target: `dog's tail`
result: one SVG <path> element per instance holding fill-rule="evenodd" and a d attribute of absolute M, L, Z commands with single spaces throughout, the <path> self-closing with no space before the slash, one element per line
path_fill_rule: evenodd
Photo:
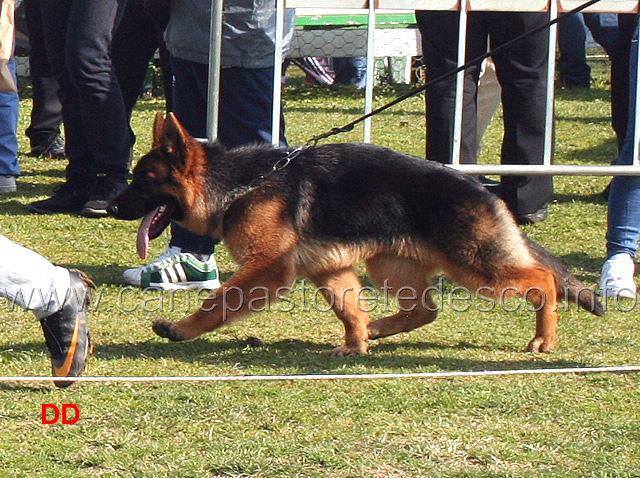
<path fill-rule="evenodd" d="M 536 242 L 525 236 L 530 250 L 535 258 L 543 265 L 552 270 L 555 275 L 557 294 L 557 300 L 566 302 L 568 304 L 575 304 L 597 316 L 604 316 L 604 309 L 602 305 L 598 300 L 593 290 L 584 285 L 572 274 L 567 269 L 557 258 Z"/>

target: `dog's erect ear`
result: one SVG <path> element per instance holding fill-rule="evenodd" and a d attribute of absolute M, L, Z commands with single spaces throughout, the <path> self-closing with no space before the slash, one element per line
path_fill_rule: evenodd
<path fill-rule="evenodd" d="M 164 116 L 162 112 L 157 112 L 154 120 L 153 129 L 153 140 L 152 147 L 156 148 L 161 146 L 163 138 L 163 132 L 165 121 Z"/>
<path fill-rule="evenodd" d="M 161 145 L 164 150 L 165 151 L 181 161 L 184 161 L 187 155 L 187 151 L 192 147 L 195 142 L 193 139 L 181 125 L 173 113 L 168 113 L 165 121 L 164 121 Z"/>

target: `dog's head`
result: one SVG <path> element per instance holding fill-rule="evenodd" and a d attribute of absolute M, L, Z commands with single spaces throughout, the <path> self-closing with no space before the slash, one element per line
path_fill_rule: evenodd
<path fill-rule="evenodd" d="M 159 236 L 172 220 L 180 221 L 185 218 L 185 211 L 191 208 L 194 198 L 194 188 L 198 188 L 197 177 L 202 174 L 203 162 L 203 146 L 190 136 L 179 123 L 173 114 L 169 113 L 165 121 L 162 113 L 158 113 L 154 121 L 152 149 L 138 161 L 133 171 L 133 178 L 128 187 L 111 202 L 107 210 L 112 217 L 125 220 L 134 220 L 144 217 L 138 232 L 137 249 L 140 256 L 146 258 L 148 241 Z"/>

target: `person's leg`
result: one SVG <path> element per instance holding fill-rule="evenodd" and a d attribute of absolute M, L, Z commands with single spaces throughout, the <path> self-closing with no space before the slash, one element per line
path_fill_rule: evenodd
<path fill-rule="evenodd" d="M 602 267 L 600 288 L 602 296 L 636 297 L 636 286 L 634 280 L 635 267 L 633 261 L 638 251 L 638 239 L 640 235 L 640 176 L 617 176 L 612 180 L 608 199 L 607 231 L 606 236 L 607 259 Z M 638 45 L 638 31 L 636 27 L 630 47 L 629 80 L 629 110 L 627 131 L 621 152 L 617 158 L 616 165 L 632 165 L 634 144 L 636 86 L 635 81 L 638 65 L 637 49 Z"/>
<path fill-rule="evenodd" d="M 365 87 L 366 75 L 366 57 L 335 57 L 332 59 L 335 76 L 334 84 L 341 85 L 354 85 L 360 89 Z"/>
<path fill-rule="evenodd" d="M 128 0 L 127 6 L 122 19 L 114 36 L 112 47 L 112 58 L 116 74 L 122 93 L 128 123 L 130 122 L 132 111 L 140 95 L 149 66 L 151 60 L 158 46 L 154 21 L 144 12 L 144 0 Z M 131 144 L 135 144 L 135 135 L 129 125 Z"/>
<path fill-rule="evenodd" d="M 271 142 L 272 133 L 271 126 L 273 79 L 273 68 L 257 69 L 225 68 L 221 72 L 218 139 L 224 146 L 229 148 L 259 142 Z M 206 138 L 206 102 L 208 82 L 208 66 L 196 63 L 173 58 L 172 66 L 176 79 L 174 89 L 174 112 L 181 123 L 193 137 Z M 212 238 L 196 235 L 174 223 L 172 225 L 170 246 L 178 247 L 182 250 L 198 254 L 211 254 L 216 243 Z M 284 134 L 284 119 L 281 119 L 281 144 L 286 145 Z"/>
<path fill-rule="evenodd" d="M 593 38 L 605 51 L 610 58 L 614 52 L 618 34 L 618 22 L 617 15 L 612 13 L 584 13 L 583 16 L 585 24 L 591 33 Z"/>
<path fill-rule="evenodd" d="M 26 310 L 32 311 L 38 319 L 52 314 L 61 309 L 70 288 L 69 270 L 56 266 L 39 254 L 15 243 L 4 236 L 0 234 L 0 248 L 3 252 L 0 262 L 0 296 Z"/>
<path fill-rule="evenodd" d="M 427 74 L 428 82 L 457 67 L 457 41 L 459 17 L 457 12 L 426 11 L 416 11 L 416 18 L 422 37 L 423 56 Z M 455 75 L 433 84 L 426 92 L 427 138 L 426 155 L 428 159 L 444 163 L 450 163 L 452 159 L 455 94 Z M 461 163 L 474 163 L 476 159 L 477 134 L 476 105 L 477 86 L 480 72 L 480 64 L 465 69 L 461 156 Z M 487 44 L 486 34 L 475 20 L 476 16 L 469 14 L 466 60 L 471 60 L 485 53 Z"/>
<path fill-rule="evenodd" d="M 79 97 L 71 82 L 66 65 L 66 41 L 69 17 L 74 0 L 40 0 L 43 40 L 52 75 L 59 87 L 58 94 L 62 108 L 63 120 L 65 124 L 65 152 L 68 159 L 65 182 L 56 188 L 51 197 L 33 202 L 29 206 L 29 212 L 41 214 L 79 213 L 88 199 L 90 185 L 95 177 L 95 166 L 88 148 L 85 136 L 80 126 L 79 109 Z"/>
<path fill-rule="evenodd" d="M 17 159 L 18 148 L 17 133 L 19 101 L 18 92 L 8 92 L 2 91 L 0 94 L 0 177 L 7 178 L 0 183 L 0 193 L 5 192 L 13 192 L 8 189 L 15 191 L 15 177 L 20 176 L 20 171 Z M 16 82 L 15 67 L 15 61 L 12 56 L 8 64 L 9 69 Z M 9 183 L 14 184 L 12 189 Z"/>
<path fill-rule="evenodd" d="M 49 157 L 56 159 L 64 158 L 64 144 L 60 138 L 60 126 L 62 122 L 62 107 L 57 93 L 58 84 L 53 75 L 46 54 L 43 33 L 42 18 L 40 8 L 40 0 L 24 0 L 25 14 L 29 36 L 29 61 L 33 103 L 30 118 L 30 123 L 25 132 L 30 141 L 31 155 Z"/>
<path fill-rule="evenodd" d="M 6 299 L 10 305 L 17 305 L 34 313 L 40 322 L 48 349 L 51 357 L 52 375 L 56 377 L 77 377 L 85 370 L 88 357 L 92 352 L 87 323 L 87 308 L 90 301 L 90 281 L 79 272 L 56 266 L 42 256 L 13 242 L 4 236 L 0 235 L 0 296 Z M 74 382 L 60 380 L 53 383 L 59 387 L 67 387 Z"/>
<path fill-rule="evenodd" d="M 563 86 L 570 88 L 576 87 L 589 88 L 591 80 L 591 70 L 586 60 L 586 28 L 582 14 L 578 13 L 563 18 L 558 24 L 558 48 L 560 52 L 557 65 L 559 76 Z"/>
<path fill-rule="evenodd" d="M 224 68 L 221 73 L 220 96 L 220 113 L 218 137 L 220 142 L 225 146 L 229 148 L 255 143 L 271 143 L 272 139 L 273 80 L 274 74 L 273 68 L 248 69 L 238 68 Z M 285 135 L 284 116 L 281 111 L 280 120 L 280 146 L 287 146 Z"/>
<path fill-rule="evenodd" d="M 271 142 L 273 79 L 273 68 L 256 69 L 224 68 L 221 73 L 221 84 L 218 141 L 228 148 L 259 142 Z M 218 273 L 213 253 L 216 242 L 212 237 L 198 235 L 172 222 L 169 247 L 159 258 L 146 266 L 124 270 L 123 279 L 128 284 L 144 287 L 175 288 L 216 288 L 218 281 Z M 208 81 L 208 66 L 173 57 L 172 68 L 175 73 L 174 94 L 174 112 L 179 121 L 191 135 L 197 138 L 206 138 L 206 104 Z M 287 145 L 284 136 L 284 119 L 281 115 L 281 145 Z M 171 280 L 175 276 L 180 280 Z"/>
<path fill-rule="evenodd" d="M 218 271 L 213 252 L 216 242 L 211 236 L 199 236 L 175 223 L 171 223 L 170 240 L 166 251 L 146 266 L 128 269 L 123 272 L 123 281 L 128 284 L 144 288 L 152 287 L 165 289 L 184 288 L 217 288 L 219 284 Z M 174 114 L 192 137 L 206 138 L 208 66 L 171 57 L 171 65 L 176 74 L 173 91 Z"/>
<path fill-rule="evenodd" d="M 502 98 L 504 122 L 504 134 L 501 157 L 501 163 L 509 164 L 539 165 L 543 163 L 548 47 L 547 31 L 542 31 L 525 39 L 512 46 L 508 51 L 494 56 L 496 70 L 502 89 Z M 502 185 L 502 195 L 511 210 L 520 222 L 536 222 L 546 217 L 546 205 L 551 198 L 553 190 L 552 176 L 533 176 L 504 176 L 501 181 Z M 548 17 L 543 13 L 482 13 L 491 29 L 492 49 L 522 34 L 546 23 Z"/>
<path fill-rule="evenodd" d="M 616 134 L 619 153 L 621 151 L 626 133 L 628 115 L 629 81 L 629 61 L 630 45 L 633 34 L 637 24 L 637 15 L 633 14 L 618 14 L 618 33 L 614 50 L 611 57 L 611 105 L 612 127 Z"/>
<path fill-rule="evenodd" d="M 612 181 L 608 204 L 607 254 L 608 258 L 617 253 L 625 253 L 635 257 L 638 249 L 638 238 L 640 234 L 640 176 L 616 176 Z M 616 161 L 618 165 L 632 165 L 634 147 L 633 140 L 635 124 L 635 104 L 636 86 L 634 81 L 638 66 L 637 51 L 638 34 L 637 29 L 631 43 L 629 77 L 630 82 L 629 95 L 629 110 L 627 131 L 621 152 Z"/>
<path fill-rule="evenodd" d="M 40 0 L 41 16 L 43 24 L 43 33 L 45 49 L 52 73 L 59 86 L 58 94 L 62 107 L 63 120 L 65 124 L 66 153 L 69 161 L 66 172 L 66 179 L 69 186 L 69 192 L 75 191 L 77 198 L 73 201 L 69 201 L 69 207 L 74 206 L 79 210 L 86 200 L 88 187 L 95 175 L 95 169 L 83 130 L 78 93 L 71 82 L 67 67 L 66 54 L 68 21 L 74 0 Z M 37 203 L 34 212 L 39 212 Z"/>
<path fill-rule="evenodd" d="M 128 174 L 130 149 L 127 121 L 122 95 L 111 60 L 112 39 L 124 11 L 126 0 L 83 0 L 73 1 L 68 20 L 65 48 L 65 59 L 70 81 L 78 96 L 78 111 L 69 117 L 74 121 L 69 124 L 65 110 L 65 128 L 83 136 L 84 147 L 93 158 L 96 173 L 126 179 Z"/>
<path fill-rule="evenodd" d="M 175 73 L 175 78 L 173 91 L 174 103 L 174 112 L 177 118 L 190 135 L 197 138 L 207 138 L 206 124 L 207 118 L 208 65 L 183 60 L 171 56 L 171 63 L 172 69 Z M 217 242 L 210 237 L 197 235 L 172 222 L 171 229 L 171 238 L 169 246 L 179 248 L 183 251 L 195 254 L 204 255 L 211 255 Z"/>
<path fill-rule="evenodd" d="M 86 217 L 105 217 L 109 201 L 125 187 L 129 170 L 130 146 L 128 127 L 121 91 L 117 81 L 111 60 L 110 52 L 113 34 L 122 16 L 127 0 L 40 0 L 47 53 L 54 75 L 59 83 L 65 128 L 66 150 L 69 161 L 66 174 L 67 178 L 66 184 L 47 200 L 38 201 L 30 205 L 30 211 L 38 213 L 80 212 Z"/>

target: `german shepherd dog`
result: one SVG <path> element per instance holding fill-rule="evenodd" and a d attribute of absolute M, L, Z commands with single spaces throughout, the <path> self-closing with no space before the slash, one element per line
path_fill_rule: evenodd
<path fill-rule="evenodd" d="M 505 204 L 473 178 L 446 166 L 370 144 L 331 144 L 309 147 L 291 155 L 290 150 L 262 144 L 226 150 L 217 144 L 207 145 L 191 138 L 171 113 L 165 120 L 160 112 L 155 119 L 152 149 L 137 162 L 130 186 L 111 202 L 109 212 L 115 218 L 133 220 L 145 217 L 138 236 L 139 250 L 144 256 L 148 240 L 157 237 L 172 220 L 196 233 L 222 239 L 239 268 L 228 282 L 212 293 L 195 313 L 177 322 L 155 320 L 152 327 L 157 335 L 175 341 L 190 340 L 249 313 L 257 300 L 275 299 L 297 278 L 308 278 L 319 288 L 345 327 L 345 344 L 333 350 L 334 355 L 366 354 L 369 340 L 409 331 L 435 320 L 436 308 L 432 295 L 431 278 L 441 274 L 483 297 L 523 296 L 536 310 L 536 331 L 527 348 L 532 352 L 549 352 L 556 342 L 557 301 L 572 301 L 599 317 L 604 311 L 591 290 L 582 285 L 555 257 L 523 234 Z M 358 301 L 362 287 L 353 267 L 362 260 L 373 282 L 398 295 L 399 313 L 373 321 Z"/>

